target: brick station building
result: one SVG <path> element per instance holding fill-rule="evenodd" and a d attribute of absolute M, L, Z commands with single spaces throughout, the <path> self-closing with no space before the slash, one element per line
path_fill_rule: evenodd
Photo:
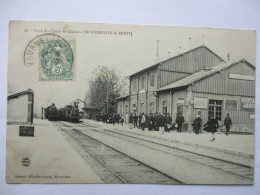
<path fill-rule="evenodd" d="M 128 101 L 129 105 L 129 113 L 153 113 L 157 112 L 170 113 L 174 121 L 177 112 L 182 112 L 185 119 L 184 129 L 191 129 L 191 124 L 199 111 L 204 124 L 208 119 L 209 115 L 213 115 L 222 123 L 227 113 L 229 113 L 234 125 L 234 130 L 239 131 L 254 131 L 254 117 L 255 95 L 255 67 L 244 59 L 236 62 L 226 62 L 220 57 L 206 46 L 203 45 L 148 67 L 129 76 L 130 82 Z M 118 107 L 122 99 L 118 97 Z"/>

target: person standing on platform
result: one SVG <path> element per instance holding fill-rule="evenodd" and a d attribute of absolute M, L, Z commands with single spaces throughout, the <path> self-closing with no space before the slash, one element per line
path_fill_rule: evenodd
<path fill-rule="evenodd" d="M 144 132 L 144 130 L 146 121 L 146 117 L 145 117 L 144 113 L 140 116 L 142 116 L 141 119 L 141 127 Z"/>
<path fill-rule="evenodd" d="M 134 128 L 137 127 L 138 128 L 137 124 L 138 118 L 136 114 L 136 112 L 133 117 L 134 124 Z"/>
<path fill-rule="evenodd" d="M 120 117 L 121 119 L 119 112 L 116 117 L 116 121 L 119 126 L 120 121 Z"/>
<path fill-rule="evenodd" d="M 166 132 L 170 132 L 171 122 L 172 124 L 172 119 L 169 113 L 167 113 L 166 119 L 166 123 L 165 130 Z"/>
<path fill-rule="evenodd" d="M 159 117 L 157 112 L 154 117 L 154 128 L 157 132 L 159 129 Z"/>
<path fill-rule="evenodd" d="M 194 119 L 193 128 L 195 134 L 199 134 L 201 129 L 202 122 L 202 118 L 201 120 L 200 115 L 197 115 L 195 121 Z"/>
<path fill-rule="evenodd" d="M 133 116 L 131 112 L 129 118 L 129 123 L 132 124 L 133 122 Z"/>
<path fill-rule="evenodd" d="M 230 117 L 229 118 L 229 114 L 227 114 L 227 116 L 224 121 L 224 124 L 226 128 L 226 130 L 225 134 L 228 136 L 229 131 L 231 126 L 232 126 L 232 121 Z"/>
<path fill-rule="evenodd" d="M 149 115 L 149 120 L 148 129 L 150 132 L 153 128 L 154 120 L 154 118 L 151 112 Z"/>
<path fill-rule="evenodd" d="M 206 126 L 205 130 L 211 133 L 211 135 L 212 139 L 209 141 L 215 141 L 215 132 L 216 134 L 218 127 L 219 129 L 219 125 L 218 121 L 213 117 L 215 116 L 210 116 L 210 118 L 204 126 L 205 128 Z"/>
<path fill-rule="evenodd" d="M 164 113 L 161 113 L 158 118 L 159 131 L 163 134 L 164 134 L 164 130 L 166 123 L 166 117 L 162 114 Z"/>
<path fill-rule="evenodd" d="M 138 125 L 139 129 L 143 128 L 141 127 L 142 115 L 141 112 L 138 118 L 138 122 L 139 126 Z"/>
<path fill-rule="evenodd" d="M 111 120 L 113 124 L 114 126 L 117 120 L 117 114 L 115 113 L 111 116 Z"/>
<path fill-rule="evenodd" d="M 177 125 L 177 131 L 180 132 L 182 131 L 182 125 L 184 122 L 184 116 L 183 118 L 182 113 L 178 113 L 177 118 L 176 116 L 176 121 L 175 121 Z"/>

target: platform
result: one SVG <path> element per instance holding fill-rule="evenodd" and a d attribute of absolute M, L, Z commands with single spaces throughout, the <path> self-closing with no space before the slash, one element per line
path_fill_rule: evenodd
<path fill-rule="evenodd" d="M 6 182 L 9 183 L 102 183 L 101 179 L 97 176 L 91 168 L 81 157 L 50 122 L 46 120 L 35 119 L 34 124 L 35 130 L 34 137 L 25 137 L 19 136 L 19 125 L 7 125 L 7 142 L 6 165 Z"/>
<path fill-rule="evenodd" d="M 130 129 L 128 124 L 124 124 L 123 126 L 119 124 L 114 125 L 96 121 L 85 119 L 80 119 L 84 122 L 91 123 L 101 126 L 105 128 L 130 132 L 137 134 L 144 135 L 151 137 L 156 137 L 189 145 L 197 146 L 214 150 L 219 151 L 228 152 L 226 153 L 241 155 L 247 157 L 254 158 L 254 135 L 250 135 L 232 134 L 228 135 L 228 136 L 223 133 L 219 132 L 220 133 L 215 133 L 215 141 L 211 142 L 211 134 L 204 131 L 202 134 L 198 134 L 186 132 L 182 132 L 180 133 L 175 130 L 169 132 L 164 132 L 164 134 L 158 131 L 147 131 L 149 130 L 142 131 L 141 129 L 135 128 Z"/>

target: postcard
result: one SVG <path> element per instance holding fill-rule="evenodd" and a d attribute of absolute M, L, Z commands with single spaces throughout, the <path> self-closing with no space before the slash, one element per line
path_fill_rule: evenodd
<path fill-rule="evenodd" d="M 255 106 L 256 30 L 247 30 L 143 25 L 24 21 L 9 21 L 7 121 L 6 154 L 6 183 L 84 183 L 133 184 L 205 184 L 228 185 L 254 185 Z"/>

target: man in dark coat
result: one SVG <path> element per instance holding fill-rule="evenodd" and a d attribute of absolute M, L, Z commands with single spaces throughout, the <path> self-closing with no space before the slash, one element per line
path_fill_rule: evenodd
<path fill-rule="evenodd" d="M 148 122 L 149 120 L 148 129 L 150 132 L 153 128 L 154 120 L 154 118 L 151 112 L 149 115 Z"/>
<path fill-rule="evenodd" d="M 184 122 L 184 116 L 183 118 L 182 113 L 178 113 L 177 118 L 176 116 L 176 121 L 175 121 L 178 126 L 177 129 L 178 132 L 181 132 L 182 130 L 182 125 Z"/>
<path fill-rule="evenodd" d="M 120 121 L 120 117 L 121 119 L 119 112 L 116 117 L 116 121 L 118 125 Z"/>
<path fill-rule="evenodd" d="M 134 128 L 139 126 L 137 126 L 138 116 L 136 114 L 136 112 L 133 117 L 134 124 Z"/>
<path fill-rule="evenodd" d="M 114 126 L 117 120 L 117 114 L 115 113 L 111 116 L 111 120 L 113 124 Z"/>
<path fill-rule="evenodd" d="M 129 123 L 133 123 L 133 116 L 131 112 L 129 118 Z"/>
<path fill-rule="evenodd" d="M 211 136 L 213 138 L 209 141 L 215 141 L 215 132 L 216 134 L 218 127 L 219 129 L 219 125 L 218 121 L 213 117 L 215 116 L 211 116 L 210 118 L 204 126 L 205 127 L 206 127 L 205 131 L 207 129 L 208 132 L 211 132 Z"/>
<path fill-rule="evenodd" d="M 158 118 L 158 121 L 159 131 L 163 133 L 161 134 L 164 134 L 164 130 L 166 123 L 166 116 L 162 113 L 161 113 Z"/>
<path fill-rule="evenodd" d="M 227 114 L 227 116 L 224 121 L 224 124 L 226 128 L 226 135 L 228 135 L 230 128 L 232 125 L 232 121 L 230 117 L 229 118 L 229 114 Z"/>
<path fill-rule="evenodd" d="M 144 114 L 145 118 L 145 121 L 144 128 L 148 128 L 149 124 L 149 115 L 148 117 L 147 113 Z"/>
<path fill-rule="evenodd" d="M 141 128 L 141 123 L 142 119 L 142 115 L 141 112 L 138 118 L 139 122 L 139 126 L 138 126 L 140 130 Z"/>
<path fill-rule="evenodd" d="M 195 133 L 195 134 L 199 134 L 201 128 L 202 122 L 202 118 L 201 120 L 200 115 L 197 115 L 195 120 L 194 121 L 193 125 L 193 129 Z"/>
<path fill-rule="evenodd" d="M 159 129 L 159 117 L 157 112 L 154 117 L 154 128 L 157 132 Z"/>

